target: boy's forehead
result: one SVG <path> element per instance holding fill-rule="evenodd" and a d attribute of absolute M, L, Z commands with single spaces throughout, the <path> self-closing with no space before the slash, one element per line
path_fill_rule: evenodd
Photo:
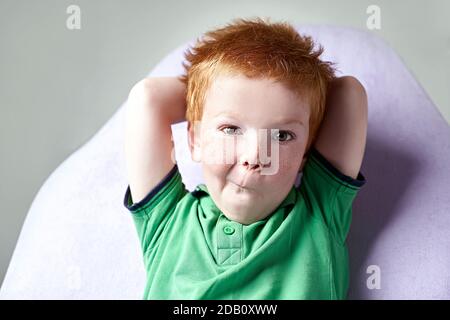
<path fill-rule="evenodd" d="M 243 117 L 247 114 L 253 114 L 258 111 L 258 117 L 263 118 L 273 118 L 275 114 L 282 121 L 291 118 L 306 120 L 309 115 L 309 107 L 307 101 L 298 97 L 293 91 L 284 86 L 280 83 L 270 79 L 264 78 L 259 78 L 251 79 L 244 76 L 219 76 L 212 82 L 211 86 L 206 95 L 203 113 L 209 117 L 228 116 L 239 119 Z"/>

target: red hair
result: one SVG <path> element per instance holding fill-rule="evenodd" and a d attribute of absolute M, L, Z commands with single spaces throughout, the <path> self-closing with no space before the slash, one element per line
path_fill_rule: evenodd
<path fill-rule="evenodd" d="M 292 25 L 286 22 L 272 23 L 261 18 L 256 18 L 248 20 L 240 18 L 221 28 L 206 32 L 203 39 L 198 40 L 192 51 L 188 49 L 185 53 L 185 59 L 189 64 L 183 63 L 186 73 L 178 78 L 186 85 L 186 118 L 190 125 L 202 119 L 204 102 L 207 90 L 218 75 L 244 75 L 250 78 L 268 78 L 280 82 L 285 85 L 310 105 L 309 135 L 306 152 L 314 141 L 323 118 L 325 109 L 325 103 L 328 85 L 335 77 L 333 63 L 321 61 L 319 57 L 323 51 L 323 47 L 319 45 L 318 49 L 314 52 L 314 43 L 310 36 L 301 36 Z"/>

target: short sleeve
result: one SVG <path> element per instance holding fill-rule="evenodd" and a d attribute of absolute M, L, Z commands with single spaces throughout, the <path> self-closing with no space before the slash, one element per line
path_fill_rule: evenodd
<path fill-rule="evenodd" d="M 183 182 L 177 165 L 175 164 L 168 174 L 138 203 L 133 203 L 129 184 L 126 190 L 124 200 L 124 206 L 132 213 L 132 217 L 138 234 L 142 249 L 144 253 L 156 245 L 167 223 L 174 212 L 178 203 L 188 191 Z"/>
<path fill-rule="evenodd" d="M 302 179 L 298 190 L 305 200 L 313 215 L 320 214 L 331 233 L 339 244 L 344 244 L 349 231 L 352 217 L 352 204 L 358 192 L 366 182 L 366 179 L 360 170 L 358 174 L 357 178 L 355 179 L 342 173 L 336 168 L 316 149 L 312 147 L 308 158 L 303 169 Z"/>

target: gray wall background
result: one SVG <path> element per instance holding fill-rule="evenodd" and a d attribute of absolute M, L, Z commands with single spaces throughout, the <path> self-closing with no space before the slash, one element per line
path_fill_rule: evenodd
<path fill-rule="evenodd" d="M 231 1 L 197 0 L 188 1 L 178 0 L 123 1 L 115 0 L 80 1 L 50 0 L 30 1 L 16 0 L 0 0 L 0 145 L 1 149 L 0 166 L 0 283 L 2 282 L 27 212 L 37 191 L 54 169 L 83 144 L 107 121 L 126 98 L 133 84 L 145 76 L 170 50 L 208 30 L 224 24 L 237 17 L 267 16 L 275 20 L 285 20 L 294 23 L 341 25 L 366 29 L 367 7 L 373 3 L 381 8 L 381 29 L 371 31 L 383 38 L 395 49 L 435 103 L 444 118 L 450 123 L 450 1 L 386 0 L 311 1 L 291 0 L 247 0 Z M 76 3 L 81 9 L 81 30 L 66 29 L 67 7 Z"/>

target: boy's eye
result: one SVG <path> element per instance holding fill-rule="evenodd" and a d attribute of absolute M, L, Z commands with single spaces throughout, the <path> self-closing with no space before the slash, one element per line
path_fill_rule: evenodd
<path fill-rule="evenodd" d="M 220 129 L 220 130 L 226 134 L 228 135 L 233 134 L 235 134 L 239 129 L 238 127 L 234 126 L 227 126 Z"/>
<path fill-rule="evenodd" d="M 281 131 L 281 130 L 277 132 L 276 131 L 272 133 L 272 137 L 276 140 L 281 141 L 279 142 L 284 142 L 292 140 L 294 138 L 292 134 L 290 132 L 286 131 Z"/>

